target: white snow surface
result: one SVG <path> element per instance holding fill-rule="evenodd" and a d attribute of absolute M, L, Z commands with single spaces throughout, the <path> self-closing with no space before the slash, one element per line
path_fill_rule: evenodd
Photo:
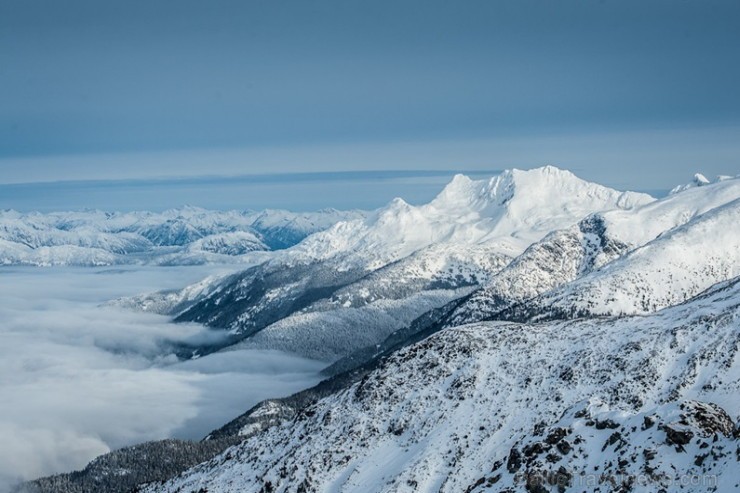
<path fill-rule="evenodd" d="M 654 239 L 662 233 L 683 224 L 704 213 L 740 198 L 740 177 L 724 179 L 701 187 L 693 187 L 629 211 L 612 211 L 602 214 L 608 231 L 611 236 L 635 247 L 640 246 Z"/>
<path fill-rule="evenodd" d="M 426 311 L 439 307 L 488 281 L 528 246 L 554 230 L 570 227 L 590 214 L 614 210 L 629 210 L 654 201 L 649 195 L 614 190 L 579 179 L 570 172 L 549 166 L 528 171 L 510 170 L 488 179 L 476 181 L 459 174 L 428 204 L 414 207 L 398 199 L 366 218 L 340 222 L 328 229 L 310 236 L 294 247 L 275 254 L 252 277 L 217 280 L 219 286 L 189 288 L 205 295 L 195 298 L 167 293 L 158 301 L 154 295 L 138 301 L 148 307 L 181 308 L 176 299 L 194 299 L 198 303 L 188 315 L 189 319 L 231 331 L 235 334 L 248 333 L 253 343 L 265 348 L 297 351 L 305 356 L 334 360 L 366 345 L 376 344 Z M 263 295 L 250 287 L 259 283 L 262 277 L 295 271 L 295 276 L 267 286 Z M 308 305 L 295 308 L 294 301 L 317 292 L 317 287 L 325 291 Z M 278 320 L 261 321 L 265 314 L 284 313 Z M 319 284 L 318 277 L 333 272 L 341 274 Z M 221 308 L 239 306 L 239 310 Z"/>
<path fill-rule="evenodd" d="M 740 198 L 702 214 L 685 224 L 672 229 L 655 239 L 595 271 L 540 296 L 521 309 L 534 313 L 534 319 L 545 317 L 553 313 L 557 316 L 594 316 L 644 314 L 680 303 L 719 282 L 740 275 Z"/>
<path fill-rule="evenodd" d="M 311 236 L 285 254 L 298 262 L 307 258 L 315 260 L 337 259 L 344 268 L 356 268 L 358 264 L 368 270 L 373 270 L 431 245 L 452 244 L 458 245 L 485 244 L 496 247 L 499 253 L 512 257 L 518 255 L 529 245 L 554 230 L 570 226 L 589 214 L 614 209 L 629 209 L 654 201 L 649 195 L 631 192 L 621 192 L 579 179 L 570 172 L 550 166 L 525 171 L 512 169 L 486 180 L 473 180 L 463 175 L 457 175 L 434 200 L 425 205 L 413 206 L 398 198 L 365 219 L 339 223 L 325 231 Z"/>
<path fill-rule="evenodd" d="M 595 301 L 590 290 L 607 291 L 611 297 L 616 292 L 627 298 L 626 306 L 619 306 L 614 299 L 609 307 L 593 313 L 604 314 L 633 313 L 651 311 L 680 302 L 715 283 L 737 275 L 740 238 L 733 224 L 740 195 L 740 179 L 728 179 L 716 183 L 690 189 L 629 210 L 615 210 L 593 214 L 572 227 L 556 231 L 531 246 L 505 268 L 491 277 L 480 290 L 456 310 L 449 324 L 453 325 L 494 318 L 504 309 L 561 287 L 600 268 L 602 272 L 562 289 L 588 299 L 584 303 L 591 307 Z M 601 288 L 589 283 L 590 278 L 616 276 L 610 284 Z M 613 265 L 609 264 L 652 241 L 656 243 Z M 542 306 L 552 301 L 546 294 Z M 615 274 L 629 269 L 632 274 Z M 626 276 L 634 279 L 624 282 Z"/>
<path fill-rule="evenodd" d="M 199 264 L 213 262 L 243 262 L 247 253 L 291 246 L 311 234 L 325 229 L 339 221 L 361 217 L 366 213 L 359 211 L 338 211 L 331 209 L 316 212 L 298 213 L 276 210 L 257 212 L 245 211 L 211 211 L 191 206 L 158 213 L 143 211 L 122 213 L 97 211 L 59 212 L 44 214 L 36 212 L 22 213 L 11 210 L 0 211 L 0 265 L 35 265 L 39 266 L 62 265 L 96 266 L 118 264 Z"/>
<path fill-rule="evenodd" d="M 668 194 L 675 194 L 686 190 L 691 188 L 704 186 L 712 183 L 706 176 L 700 173 L 696 173 L 693 178 L 692 181 L 686 184 L 675 186 Z M 731 176 L 725 175 L 720 175 L 716 177 L 715 182 L 717 182 L 732 178 Z M 736 176 L 740 178 L 740 175 Z"/>
<path fill-rule="evenodd" d="M 396 353 L 358 383 L 307 408 L 293 421 L 264 431 L 162 485 L 150 485 L 145 492 L 208 491 L 212 493 L 273 491 L 364 492 L 442 492 L 526 490 L 526 482 L 541 477 L 571 481 L 575 491 L 613 491 L 625 481 L 642 480 L 639 491 L 708 491 L 712 483 L 719 492 L 737 491 L 737 436 L 733 436 L 740 400 L 740 278 L 718 285 L 689 302 L 648 316 L 525 324 L 490 322 L 451 328 Z M 557 487 L 546 484 L 543 491 L 557 491 Z"/>
<path fill-rule="evenodd" d="M 549 482 L 540 492 L 559 490 L 554 482 L 566 481 L 578 491 L 616 490 L 626 481 L 648 477 L 638 491 L 706 491 L 714 479 L 717 492 L 740 490 L 737 470 L 740 369 L 740 179 L 727 177 L 711 182 L 703 177 L 660 200 L 583 181 L 566 171 L 548 167 L 527 171 L 512 170 L 479 182 L 459 175 L 430 203 L 414 207 L 398 199 L 371 214 L 340 221 L 288 249 L 271 253 L 252 269 L 237 274 L 210 278 L 181 290 L 142 296 L 115 303 L 191 319 L 246 336 L 241 346 L 286 350 L 328 361 L 374 345 L 423 314 L 470 294 L 436 335 L 390 355 L 362 381 L 303 410 L 295 420 L 270 428 L 265 423 L 243 429 L 244 443 L 162 485 L 149 485 L 147 492 L 249 492 L 268 491 L 429 492 L 526 491 L 525 481 L 545 477 Z M 142 234 L 149 243 L 182 244 L 189 255 L 240 254 L 256 244 L 249 231 L 219 231 L 194 239 L 203 224 L 176 220 Z M 265 247 L 296 241 L 290 218 L 266 215 L 249 226 Z M 82 249 L 142 248 L 130 236 L 112 239 L 102 236 Z"/>

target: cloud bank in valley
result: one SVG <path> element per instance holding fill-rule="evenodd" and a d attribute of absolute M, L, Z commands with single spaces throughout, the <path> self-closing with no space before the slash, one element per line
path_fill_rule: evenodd
<path fill-rule="evenodd" d="M 177 287 L 213 272 L 214 267 L 158 268 L 145 269 L 0 269 L 0 336 L 4 342 L 0 348 L 0 432 L 4 445 L 0 451 L 0 491 L 13 482 L 80 468 L 96 456 L 124 445 L 172 436 L 197 439 L 264 398 L 292 393 L 317 381 L 321 363 L 274 351 L 238 350 L 182 363 L 162 350 L 164 342 L 214 336 L 199 325 L 174 325 L 162 316 L 126 311 L 100 303 L 113 298 L 149 290 Z"/>

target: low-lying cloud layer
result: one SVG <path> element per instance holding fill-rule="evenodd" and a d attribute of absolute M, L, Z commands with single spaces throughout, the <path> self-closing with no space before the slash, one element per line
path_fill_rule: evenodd
<path fill-rule="evenodd" d="M 274 351 L 242 350 L 227 352 L 181 363 L 163 351 L 163 342 L 214 336 L 199 325 L 174 325 L 162 316 L 124 311 L 101 303 L 112 298 L 140 292 L 181 286 L 215 271 L 213 267 L 159 268 L 139 269 L 0 269 L 0 404 L 0 438 L 0 492 L 14 481 L 81 468 L 95 456 L 128 444 L 172 436 L 197 439 L 264 398 L 288 394 L 317 382 L 322 363 Z"/>

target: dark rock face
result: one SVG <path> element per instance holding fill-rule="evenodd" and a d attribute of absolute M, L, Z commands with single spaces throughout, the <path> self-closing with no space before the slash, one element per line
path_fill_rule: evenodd
<path fill-rule="evenodd" d="M 682 413 L 678 422 L 662 426 L 663 431 L 665 432 L 667 444 L 682 447 L 690 443 L 696 435 L 715 439 L 719 436 L 734 437 L 736 426 L 732 419 L 727 412 L 715 404 L 695 401 L 687 401 L 681 404 Z"/>
<path fill-rule="evenodd" d="M 507 464 L 507 470 L 512 474 L 517 472 L 521 468 L 522 462 L 522 458 L 520 452 L 516 448 L 512 448 L 509 454 Z"/>
<path fill-rule="evenodd" d="M 633 416 L 626 421 L 610 417 L 602 418 L 584 409 L 572 412 L 572 426 L 538 424 L 528 436 L 523 437 L 509 451 L 506 471 L 495 481 L 513 483 L 516 488 L 510 491 L 545 492 L 559 492 L 600 487 L 619 492 L 638 491 L 635 478 L 644 475 L 652 487 L 667 479 L 665 468 L 659 471 L 661 461 L 671 462 L 666 454 L 691 454 L 695 470 L 668 469 L 680 476 L 699 478 L 715 464 L 739 461 L 734 455 L 740 456 L 740 445 L 728 445 L 727 440 L 734 441 L 735 424 L 726 412 L 715 404 L 695 401 L 685 401 L 680 404 L 681 413 L 677 422 L 673 413 L 669 419 L 658 412 L 647 416 Z M 470 491 L 487 491 L 480 480 Z M 594 430 L 588 434 L 580 435 L 572 430 L 579 429 Z M 710 443 L 695 438 L 706 437 Z M 490 477 L 481 478 L 488 484 Z"/>
<path fill-rule="evenodd" d="M 567 441 L 565 440 L 561 440 L 557 445 L 557 449 L 561 454 L 565 455 L 569 454 L 572 449 L 572 448 L 571 444 Z"/>
<path fill-rule="evenodd" d="M 729 437 L 734 435 L 736 429 L 735 424 L 726 411 L 715 404 L 695 401 L 688 401 L 682 404 L 681 409 L 685 412 L 681 420 L 693 424 L 699 428 L 704 436 L 712 436 L 720 434 Z"/>
<path fill-rule="evenodd" d="M 670 445 L 684 445 L 689 444 L 695 433 L 689 430 L 680 430 L 668 425 L 663 427 L 666 435 L 666 442 Z"/>
<path fill-rule="evenodd" d="M 556 473 L 554 479 L 555 484 L 560 492 L 565 491 L 567 487 L 571 485 L 573 475 L 563 466 L 561 466 Z"/>
<path fill-rule="evenodd" d="M 594 425 L 597 430 L 611 429 L 615 429 L 619 427 L 619 425 L 612 420 L 610 419 L 606 419 L 604 420 L 595 420 L 595 425 Z"/>
<path fill-rule="evenodd" d="M 572 432 L 565 428 L 554 428 L 548 435 L 545 441 L 550 445 L 553 445 L 557 443 L 566 436 Z"/>

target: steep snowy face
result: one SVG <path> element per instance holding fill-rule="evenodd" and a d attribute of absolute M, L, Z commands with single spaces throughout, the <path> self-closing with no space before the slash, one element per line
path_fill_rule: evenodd
<path fill-rule="evenodd" d="M 703 221 L 702 215 L 740 199 L 740 179 L 729 179 L 697 189 L 692 189 L 628 210 L 614 210 L 591 215 L 575 226 L 552 233 L 530 247 L 457 308 L 447 322 L 448 326 L 497 318 L 503 310 L 569 283 L 615 260 L 638 247 L 694 220 Z M 671 263 L 675 269 L 681 269 L 689 263 L 695 263 L 700 271 L 703 265 L 718 269 L 706 282 L 698 284 L 705 287 L 734 275 L 733 263 L 738 249 L 738 238 L 734 238 L 730 227 L 726 242 L 713 245 L 722 250 L 727 249 L 727 255 L 716 264 L 712 259 L 695 258 L 693 240 L 684 237 L 682 246 L 677 244 L 674 248 L 685 253 L 674 252 Z M 676 292 L 670 301 L 679 302 L 696 293 L 696 290 Z M 663 256 L 663 251 L 652 247 L 641 254 L 642 258 L 652 253 Z M 716 238 L 698 233 L 697 242 L 709 240 L 716 242 Z M 668 301 L 652 305 L 645 299 L 651 309 L 667 306 Z M 645 277 L 643 284 L 651 287 L 651 280 Z M 712 229 L 720 225 L 705 224 L 705 228 Z M 652 270 L 646 268 L 644 273 L 647 277 Z M 640 277 L 640 270 L 635 270 L 634 275 Z M 729 217 L 724 222 L 732 221 Z"/>
<path fill-rule="evenodd" d="M 478 321 L 493 320 L 504 310 L 568 283 L 617 258 L 630 250 L 630 246 L 607 235 L 603 220 L 599 215 L 593 215 L 582 221 L 578 225 L 551 233 L 542 240 L 532 245 L 519 256 L 461 303 L 444 321 L 444 325 L 449 327 Z"/>
<path fill-rule="evenodd" d="M 398 198 L 366 220 L 339 224 L 320 234 L 311 237 L 290 252 L 295 258 L 309 257 L 315 259 L 342 258 L 345 265 L 360 262 L 366 268 L 371 270 L 433 244 L 476 244 L 485 242 L 498 248 L 499 253 L 511 256 L 518 255 L 530 244 L 554 230 L 571 226 L 590 213 L 614 209 L 629 209 L 655 200 L 648 195 L 629 192 L 620 192 L 579 179 L 570 172 L 549 166 L 528 171 L 510 170 L 488 180 L 473 180 L 458 174 L 432 202 L 421 206 L 412 206 Z"/>
<path fill-rule="evenodd" d="M 395 353 L 358 383 L 303 410 L 295 420 L 253 436 L 219 456 L 162 485 L 149 485 L 148 492 L 203 491 L 215 492 L 302 491 L 445 492 L 482 491 L 488 486 L 500 491 L 558 491 L 559 480 L 576 491 L 619 488 L 638 477 L 648 478 L 639 491 L 707 491 L 707 483 L 682 480 L 688 477 L 712 479 L 720 492 L 736 489 L 738 397 L 740 390 L 740 279 L 718 285 L 687 303 L 648 316 L 535 324 L 485 323 L 447 329 L 420 343 Z M 531 489 L 539 480 L 543 489 Z"/>
<path fill-rule="evenodd" d="M 310 350 L 310 355 L 335 359 L 360 348 L 360 344 L 376 344 L 428 310 L 436 309 L 489 280 L 511 260 L 510 252 L 518 252 L 555 228 L 573 225 L 589 213 L 637 206 L 654 200 L 646 195 L 619 192 L 580 180 L 569 172 L 548 167 L 530 171 L 508 171 L 489 180 L 474 181 L 459 174 L 430 204 L 414 207 L 398 199 L 366 219 L 340 222 L 328 230 L 308 237 L 304 242 L 271 258 L 268 262 L 224 283 L 210 295 L 180 314 L 178 320 L 199 322 L 230 331 L 239 338 L 252 337 L 255 344 L 305 352 Z"/>
<path fill-rule="evenodd" d="M 684 224 L 704 213 L 740 198 L 740 178 L 729 178 L 699 187 L 693 187 L 632 210 L 606 212 L 602 214 L 605 226 L 610 236 L 635 247 L 640 246 L 654 239 L 659 235 L 671 229 Z"/>
<path fill-rule="evenodd" d="M 533 319 L 592 316 L 641 314 L 651 312 L 680 303 L 719 282 L 740 275 L 740 231 L 737 226 L 740 222 L 740 198 L 701 215 L 622 257 L 583 277 L 521 305 L 514 307 L 503 317 L 513 319 Z"/>

